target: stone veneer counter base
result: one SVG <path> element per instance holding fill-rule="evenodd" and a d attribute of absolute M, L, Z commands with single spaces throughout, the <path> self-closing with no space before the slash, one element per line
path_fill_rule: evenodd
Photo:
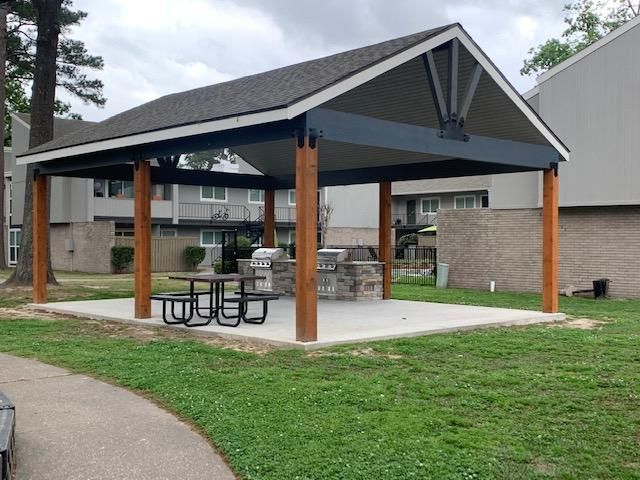
<path fill-rule="evenodd" d="M 383 295 L 383 262 L 363 262 L 355 261 L 338 263 L 334 272 L 318 271 L 318 284 L 323 285 L 322 279 L 335 274 L 335 291 L 328 292 L 318 291 L 319 297 L 324 299 L 335 300 L 359 301 L 366 300 L 381 300 Z M 280 260 L 272 262 L 272 291 L 286 295 L 295 296 L 296 268 L 295 260 Z M 254 269 L 249 265 L 250 259 L 238 260 L 238 271 L 242 274 L 253 275 Z M 255 273 L 259 275 L 261 270 L 256 268 Z"/>

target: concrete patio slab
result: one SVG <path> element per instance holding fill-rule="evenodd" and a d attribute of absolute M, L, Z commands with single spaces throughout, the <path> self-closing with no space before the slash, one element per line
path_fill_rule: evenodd
<path fill-rule="evenodd" d="M 385 300 L 352 302 L 320 300 L 318 304 L 318 341 L 303 343 L 295 340 L 295 298 L 283 297 L 279 300 L 270 303 L 267 321 L 262 325 L 241 324 L 236 328 L 221 326 L 214 321 L 208 326 L 188 328 L 193 334 L 219 336 L 242 340 L 256 341 L 310 350 L 338 344 L 418 336 L 480 328 L 522 325 L 565 320 L 565 314 L 548 314 L 532 311 L 399 300 Z M 51 303 L 31 306 L 37 309 L 91 319 L 110 320 L 134 324 L 186 329 L 184 326 L 166 326 L 161 320 L 161 304 L 154 302 L 151 319 L 140 320 L 133 317 L 134 305 L 133 299 L 118 299 Z"/>

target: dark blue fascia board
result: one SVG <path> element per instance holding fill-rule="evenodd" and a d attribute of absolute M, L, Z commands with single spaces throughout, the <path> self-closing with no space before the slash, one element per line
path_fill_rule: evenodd
<path fill-rule="evenodd" d="M 123 164 L 138 160 L 143 160 L 219 148 L 232 148 L 238 146 L 255 144 L 285 139 L 294 137 L 296 130 L 304 127 L 304 115 L 295 119 L 274 122 L 188 137 L 164 140 L 147 144 L 113 150 L 57 159 L 39 163 L 38 167 L 41 173 L 48 175 L 62 174 L 78 170 Z"/>
<path fill-rule="evenodd" d="M 360 115 L 320 108 L 316 108 L 307 112 L 307 126 L 320 132 L 322 138 L 339 142 L 421 153 L 488 163 L 492 163 L 539 170 L 547 169 L 557 164 L 561 159 L 560 155 L 553 147 L 473 135 L 469 135 L 468 141 L 457 140 L 439 137 L 441 130 L 379 119 Z"/>
<path fill-rule="evenodd" d="M 226 172 L 204 171 L 175 168 L 151 167 L 151 181 L 155 184 L 175 184 L 199 186 L 214 186 L 238 188 L 273 189 L 277 181 L 271 177 L 261 175 L 228 173 Z M 86 169 L 63 172 L 59 176 L 83 178 L 96 178 L 110 180 L 133 180 L 133 164 L 118 164 Z"/>
<path fill-rule="evenodd" d="M 395 181 L 459 177 L 476 175 L 509 173 L 538 170 L 534 168 L 527 169 L 523 167 L 457 159 L 444 160 L 391 166 L 373 167 L 327 171 L 320 171 L 318 175 L 318 186 L 329 186 L 374 183 L 382 181 Z M 151 181 L 157 184 L 208 185 L 235 188 L 271 189 L 275 190 L 295 188 L 295 175 L 271 176 L 217 172 L 209 172 L 193 170 L 151 167 Z M 133 180 L 133 165 L 125 164 L 65 172 L 61 176 L 88 178 L 97 178 L 119 180 Z"/>
<path fill-rule="evenodd" d="M 320 187 L 329 186 L 350 185 L 376 183 L 383 181 L 398 181 L 461 177 L 492 174 L 500 174 L 533 171 L 537 172 L 538 168 L 529 168 L 518 166 L 481 162 L 462 159 L 448 159 L 444 160 L 390 166 L 372 167 L 326 171 L 319 171 L 318 176 L 318 183 Z M 273 177 L 273 189 L 286 189 L 295 188 L 295 175 Z"/>

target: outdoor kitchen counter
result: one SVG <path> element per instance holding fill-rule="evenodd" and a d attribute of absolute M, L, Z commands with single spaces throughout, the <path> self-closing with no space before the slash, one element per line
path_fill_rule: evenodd
<path fill-rule="evenodd" d="M 334 272 L 328 272 L 318 271 L 319 285 L 323 284 L 320 279 L 325 275 L 335 274 L 335 290 L 328 292 L 319 290 L 319 297 L 328 299 L 353 301 L 382 299 L 383 266 L 384 262 L 360 261 L 338 263 Z M 286 295 L 295 295 L 296 260 L 283 259 L 272 261 L 272 291 Z M 238 259 L 238 273 L 247 275 L 254 274 L 249 259 Z"/>

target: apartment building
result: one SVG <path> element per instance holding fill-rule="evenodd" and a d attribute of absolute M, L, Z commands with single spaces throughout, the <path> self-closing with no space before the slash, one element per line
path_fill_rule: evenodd
<path fill-rule="evenodd" d="M 637 138 L 640 117 L 640 16 L 626 24 L 540 76 L 535 87 L 522 95 L 571 151 L 571 161 L 560 164 L 560 287 L 574 286 L 587 287 L 597 278 L 611 278 L 611 295 L 640 298 L 640 143 Z M 538 291 L 541 280 L 541 253 L 540 249 L 542 190 L 540 173 L 533 172 L 394 184 L 394 204 L 400 212 L 405 207 L 410 218 L 415 204 L 416 217 L 438 205 L 438 260 L 450 264 L 449 281 L 453 286 L 488 289 L 490 281 L 496 281 L 498 290 Z"/>
<path fill-rule="evenodd" d="M 101 272 L 110 271 L 109 250 L 115 243 L 115 238 L 133 236 L 133 182 L 124 180 L 114 180 L 53 177 L 51 192 L 51 238 L 52 260 L 54 269 Z M 168 185 L 152 185 L 152 211 L 153 235 L 157 237 L 182 237 L 194 239 L 192 243 L 206 247 L 208 254 L 203 263 L 211 264 L 224 239 L 224 232 L 235 231 L 250 238 L 258 245 L 261 240 L 264 210 L 264 191 L 210 186 Z M 318 190 L 319 205 L 330 203 L 334 209 L 329 225 L 326 242 L 332 244 L 377 244 L 377 201 L 359 203 L 360 187 L 328 187 Z M 15 265 L 19 253 L 20 235 L 22 223 L 26 168 L 15 164 L 13 155 L 27 150 L 30 125 L 29 114 L 12 114 L 12 147 L 5 150 L 7 254 L 9 265 Z M 295 244 L 295 190 L 282 190 L 275 193 L 276 236 L 280 245 Z M 58 137 L 91 126 L 93 122 L 55 118 L 53 136 Z M 223 162 L 213 168 L 229 173 L 260 173 L 240 159 L 237 163 Z M 322 242 L 320 228 L 318 241 Z"/>

